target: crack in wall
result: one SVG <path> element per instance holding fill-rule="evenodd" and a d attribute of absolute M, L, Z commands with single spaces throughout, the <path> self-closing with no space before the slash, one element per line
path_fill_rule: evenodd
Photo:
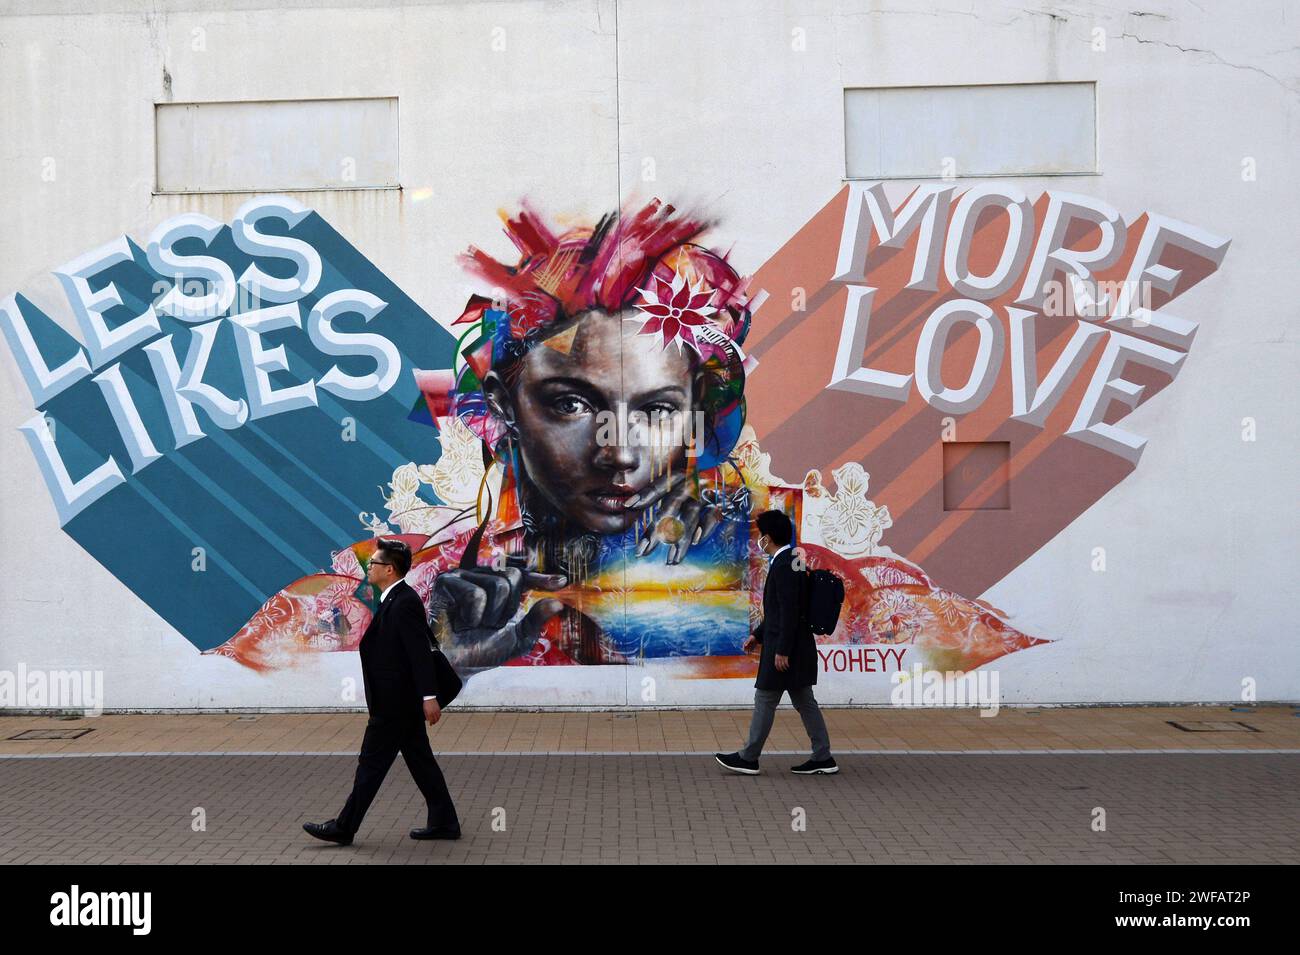
<path fill-rule="evenodd" d="M 1170 42 L 1144 38 L 1132 33 L 1123 32 L 1118 35 L 1122 39 L 1131 39 L 1141 44 L 1150 44 L 1172 49 L 1185 53 L 1198 53 L 1212 57 L 1216 63 L 1235 69 L 1259 73 L 1276 83 L 1289 93 L 1297 93 L 1297 88 L 1289 84 L 1279 77 L 1258 67 L 1233 63 L 1224 59 L 1214 51 L 1201 48 L 1186 47 Z"/>

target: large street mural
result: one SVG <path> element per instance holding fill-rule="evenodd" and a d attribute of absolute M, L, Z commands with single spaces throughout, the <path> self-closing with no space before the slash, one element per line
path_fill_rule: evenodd
<path fill-rule="evenodd" d="M 1121 420 L 1176 379 L 1197 329 L 1166 306 L 1221 265 L 1229 240 L 1155 212 L 1132 218 L 1088 196 L 1050 191 L 1032 200 L 1012 184 L 926 184 L 891 204 L 881 184 L 850 183 L 757 269 L 730 260 L 726 238 L 745 226 L 655 200 L 631 203 L 589 223 L 523 199 L 503 223 L 517 254 L 500 261 L 467 242 L 461 265 L 479 290 L 452 321 L 436 322 L 318 215 L 283 195 L 252 198 L 227 225 L 195 213 L 163 221 L 141 247 L 125 236 L 55 270 L 82 338 L 77 340 L 21 293 L 0 302 L 0 323 L 37 411 L 22 427 L 63 529 L 212 662 L 274 675 L 318 654 L 354 652 L 376 606 L 364 569 L 379 536 L 402 536 L 416 555 L 410 576 L 450 657 L 469 675 L 500 667 L 528 667 L 543 688 L 553 667 L 650 666 L 682 680 L 752 678 L 756 664 L 739 649 L 757 609 L 764 565 L 754 541 L 753 516 L 771 507 L 792 515 L 809 565 L 834 569 L 847 582 L 847 600 L 837 631 L 822 638 L 825 670 L 974 669 L 1013 652 L 1048 652 L 1057 635 L 1026 632 L 980 597 L 1134 469 L 1146 440 Z"/>

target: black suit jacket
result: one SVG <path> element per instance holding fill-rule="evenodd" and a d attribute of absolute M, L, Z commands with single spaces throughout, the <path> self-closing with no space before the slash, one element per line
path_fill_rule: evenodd
<path fill-rule="evenodd" d="M 436 674 L 433 657 L 431 634 L 424 605 L 417 592 L 403 580 L 395 584 L 382 601 L 359 645 L 367 706 L 372 715 L 387 718 L 423 718 L 423 696 L 433 696 L 436 692 Z"/>
<path fill-rule="evenodd" d="M 755 687 L 764 690 L 788 690 L 815 685 L 817 680 L 817 658 L 815 637 L 807 620 L 804 575 L 793 568 L 793 551 L 787 548 L 771 561 L 764 587 L 763 600 L 763 619 L 753 634 L 761 643 L 760 664 Z M 784 672 L 776 670 L 775 658 L 778 654 L 789 657 L 790 667 Z"/>

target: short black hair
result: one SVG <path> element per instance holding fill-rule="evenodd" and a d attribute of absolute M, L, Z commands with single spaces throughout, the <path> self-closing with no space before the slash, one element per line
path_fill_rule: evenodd
<path fill-rule="evenodd" d="M 399 539 L 386 539 L 380 538 L 378 542 L 378 551 L 383 552 L 391 563 L 399 577 L 405 577 L 409 570 L 412 562 L 412 557 L 409 545 Z"/>
<path fill-rule="evenodd" d="M 769 537 L 776 546 L 780 547 L 791 543 L 793 539 L 793 524 L 785 513 L 775 510 L 769 510 L 760 514 L 757 519 L 757 526 L 760 533 Z"/>

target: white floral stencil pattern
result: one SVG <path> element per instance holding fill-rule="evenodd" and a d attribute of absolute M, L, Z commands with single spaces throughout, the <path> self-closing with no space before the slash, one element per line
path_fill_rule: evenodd
<path fill-rule="evenodd" d="M 848 462 L 832 471 L 836 491 L 832 494 L 822 483 L 820 470 L 810 470 L 804 480 L 804 510 L 802 540 L 829 548 L 844 557 L 881 556 L 896 556 L 891 549 L 880 544 L 884 531 L 893 525 L 887 506 L 877 506 L 867 496 L 870 476 L 858 462 Z"/>

